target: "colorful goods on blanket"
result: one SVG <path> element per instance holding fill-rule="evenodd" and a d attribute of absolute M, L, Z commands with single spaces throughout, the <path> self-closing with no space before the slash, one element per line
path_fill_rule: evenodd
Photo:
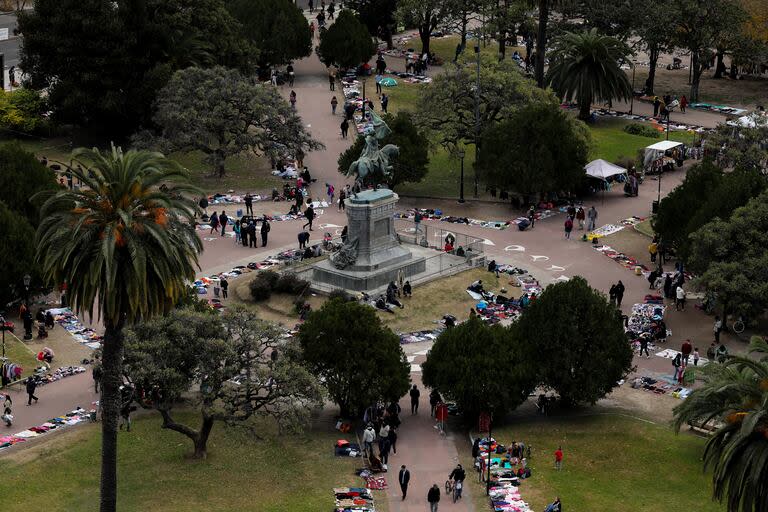
<path fill-rule="evenodd" d="M 341 487 L 333 489 L 335 497 L 335 512 L 375 512 L 374 500 L 369 489 L 362 487 Z"/>
<path fill-rule="evenodd" d="M 339 439 L 335 444 L 334 450 L 335 452 L 335 456 L 350 457 L 362 457 L 362 450 L 359 444 L 355 443 L 351 443 L 348 441 L 343 439 Z"/>
<path fill-rule="evenodd" d="M 586 237 L 589 241 L 613 234 L 622 230 L 628 226 L 633 226 L 641 222 L 646 219 L 640 217 L 634 216 L 623 220 L 617 224 L 607 224 L 587 234 Z"/>
<path fill-rule="evenodd" d="M 419 209 L 419 212 L 422 216 L 424 220 L 437 220 L 444 222 L 474 226 L 491 229 L 503 230 L 512 225 L 517 225 L 524 220 L 529 220 L 525 216 L 506 221 L 504 220 L 483 220 L 464 217 L 450 216 L 444 215 L 440 209 Z M 561 208 L 559 211 L 549 210 L 538 210 L 535 215 L 535 220 L 544 220 L 566 210 Z M 399 219 L 405 219 L 414 220 L 415 213 L 412 211 L 394 213 L 394 218 Z"/>
<path fill-rule="evenodd" d="M 679 353 L 682 358 L 682 352 L 672 349 L 666 349 L 654 354 L 658 357 L 662 357 L 663 358 L 673 360 Z M 700 357 L 696 366 L 701 367 L 705 366 L 709 363 L 709 359 Z M 692 361 L 692 355 L 691 358 Z"/>
<path fill-rule="evenodd" d="M 103 336 L 96 333 L 93 329 L 86 327 L 81 323 L 76 315 L 68 308 L 54 308 L 46 310 L 46 314 L 51 312 L 55 321 L 73 336 L 76 341 L 92 349 L 99 348 L 102 340 Z"/>
<path fill-rule="evenodd" d="M 426 330 L 414 332 L 404 333 L 399 333 L 400 344 L 407 344 L 423 342 L 434 342 L 443 331 L 445 327 L 441 327 L 431 331 Z"/>
<path fill-rule="evenodd" d="M 651 116 L 647 116 L 638 114 L 629 114 L 611 109 L 601 108 L 591 111 L 595 116 L 614 117 L 634 121 L 648 122 L 657 126 L 658 131 L 664 131 L 667 126 L 666 122 L 661 125 L 658 119 Z M 670 131 L 694 131 L 701 133 L 712 130 L 703 127 L 699 125 L 688 124 L 684 123 L 674 122 L 669 125 Z M 576 103 L 560 105 L 566 108 L 573 109 L 579 108 Z"/>
<path fill-rule="evenodd" d="M 86 372 L 86 368 L 79 366 L 69 366 L 65 367 L 60 367 L 53 371 L 49 371 L 45 368 L 38 369 L 34 377 L 37 384 L 39 386 L 55 382 L 64 378 Z"/>
<path fill-rule="evenodd" d="M 490 459 L 491 473 L 490 497 L 492 509 L 496 511 L 531 512 L 530 506 L 522 499 L 519 489 L 520 477 L 525 478 L 524 460 L 518 460 L 507 456 L 505 447 L 492 438 L 482 438 L 478 446 L 479 453 L 476 463 L 482 474 L 487 474 L 487 466 Z M 520 476 L 518 476 L 519 470 L 523 470 Z M 520 468 L 515 469 L 516 465 Z"/>
<path fill-rule="evenodd" d="M 646 266 L 639 262 L 634 258 L 617 251 L 608 245 L 601 245 L 599 246 L 595 246 L 594 249 L 615 261 L 626 268 L 632 270 L 639 266 L 643 272 L 649 272 L 649 270 Z"/>
<path fill-rule="evenodd" d="M 637 334 L 651 332 L 653 323 L 663 320 L 666 307 L 662 304 L 654 303 L 654 299 L 648 299 L 648 302 L 635 304 L 633 305 L 631 314 L 628 321 L 628 330 Z M 672 334 L 668 329 L 668 335 Z M 658 297 L 656 296 L 647 296 L 650 297 Z"/>
<path fill-rule="evenodd" d="M 684 399 L 688 397 L 692 390 L 689 388 L 680 386 L 669 377 L 665 376 L 649 376 L 645 375 L 634 379 L 630 379 L 630 384 L 633 389 L 640 389 L 651 392 L 655 394 L 671 394 L 674 398 Z"/>
<path fill-rule="evenodd" d="M 359 475 L 365 480 L 367 488 L 373 490 L 385 490 L 389 487 L 384 476 L 375 476 L 372 471 L 366 470 L 362 470 Z"/>
<path fill-rule="evenodd" d="M 246 196 L 235 194 L 230 191 L 230 193 L 224 194 L 218 193 L 208 197 L 209 206 L 213 206 L 235 204 L 244 204 Z M 272 200 L 271 196 L 262 196 L 257 194 L 252 196 L 253 202 L 263 201 L 264 200 Z M 273 171 L 274 175 L 277 171 Z"/>
<path fill-rule="evenodd" d="M 4 449 L 26 440 L 32 438 L 47 434 L 55 430 L 59 430 L 68 426 L 75 425 L 84 421 L 88 420 L 95 411 L 87 411 L 79 407 L 74 410 L 61 416 L 51 419 L 47 422 L 42 424 L 17 433 L 13 435 L 0 437 L 0 450 Z"/>
<path fill-rule="evenodd" d="M 530 506 L 522 499 L 519 488 L 509 483 L 502 483 L 490 488 L 490 497 L 492 509 L 497 512 L 531 512 Z"/>

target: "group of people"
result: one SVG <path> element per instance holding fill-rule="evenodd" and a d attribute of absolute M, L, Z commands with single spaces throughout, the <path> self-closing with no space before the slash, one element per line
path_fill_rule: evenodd
<path fill-rule="evenodd" d="M 399 285 L 392 280 L 388 285 L 385 293 L 380 295 L 374 302 L 375 307 L 380 310 L 391 313 L 395 313 L 393 307 L 404 308 L 404 306 L 399 299 L 401 297 L 412 297 L 412 286 L 410 281 L 406 280 Z"/>
<path fill-rule="evenodd" d="M 363 434 L 363 450 L 373 471 L 386 471 L 390 454 L 397 454 L 396 447 L 398 432 L 401 422 L 399 416 L 401 410 L 397 400 L 385 406 L 384 402 L 380 401 L 367 409 L 364 418 L 368 422 Z M 378 456 L 373 447 L 378 446 Z"/>
<path fill-rule="evenodd" d="M 580 205 L 578 207 L 571 203 L 566 210 L 566 217 L 564 224 L 565 238 L 570 240 L 570 235 L 574 227 L 574 221 L 578 222 L 579 230 L 584 230 L 586 220 L 586 231 L 592 231 L 595 229 L 598 213 L 594 205 L 590 207 L 590 209 L 585 212 L 584 208 Z"/>
<path fill-rule="evenodd" d="M 678 99 L 674 98 L 668 93 L 663 96 L 664 97 L 655 96 L 653 100 L 653 105 L 654 109 L 653 113 L 653 117 L 662 120 L 669 120 L 669 114 L 673 108 L 679 106 L 681 112 L 685 113 L 688 105 L 688 101 L 685 95 L 682 96 Z"/>
<path fill-rule="evenodd" d="M 254 248 L 258 247 L 257 232 L 257 228 L 256 223 L 260 221 L 260 226 L 258 229 L 261 239 L 261 247 L 266 247 L 271 226 L 266 215 L 260 218 L 249 218 L 245 216 L 241 219 L 235 222 L 233 229 L 235 236 L 235 244 L 242 242 L 243 247 L 250 247 Z"/>

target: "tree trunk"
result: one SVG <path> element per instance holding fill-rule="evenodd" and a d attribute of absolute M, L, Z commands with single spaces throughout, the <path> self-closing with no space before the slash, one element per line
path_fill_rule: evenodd
<path fill-rule="evenodd" d="M 467 38 L 468 14 L 468 11 L 465 10 L 462 12 L 461 29 L 460 33 L 461 37 L 460 42 L 462 50 L 466 48 Z"/>
<path fill-rule="evenodd" d="M 702 63 L 698 52 L 693 52 L 692 59 L 692 76 L 689 103 L 695 103 L 699 101 L 699 89 L 700 81 L 703 71 L 703 63 Z"/>
<path fill-rule="evenodd" d="M 384 41 L 385 39 L 387 46 L 387 50 L 392 50 L 394 46 L 393 43 L 392 33 L 392 29 L 391 26 L 387 25 L 383 28 Z"/>
<path fill-rule="evenodd" d="M 656 72 L 656 68 L 660 54 L 658 47 L 652 47 L 649 51 L 649 72 L 648 77 L 646 83 L 646 94 L 650 95 L 654 95 L 655 76 Z"/>
<path fill-rule="evenodd" d="M 721 79 L 724 72 L 726 68 L 723 61 L 724 57 L 724 53 L 722 50 L 718 50 L 716 56 L 716 61 L 715 72 L 713 78 L 716 79 Z"/>
<path fill-rule="evenodd" d="M 506 42 L 507 36 L 505 31 L 501 30 L 498 37 L 499 51 L 499 61 L 504 61 L 506 54 Z"/>
<path fill-rule="evenodd" d="M 422 46 L 421 55 L 425 53 L 429 53 L 431 32 L 429 23 L 426 23 L 419 26 L 419 35 L 421 42 Z"/>
<path fill-rule="evenodd" d="M 535 78 L 538 88 L 545 88 L 545 81 L 544 71 L 546 52 L 546 47 L 547 29 L 549 10 L 549 0 L 538 0 L 539 12 L 538 28 L 536 46 Z"/>
<path fill-rule="evenodd" d="M 225 158 L 221 151 L 216 150 L 213 154 L 213 159 L 214 169 L 215 173 L 218 178 L 223 178 L 225 174 Z"/>
<path fill-rule="evenodd" d="M 592 98 L 590 98 L 579 102 L 579 113 L 578 118 L 581 120 L 586 121 L 590 118 Z"/>
<path fill-rule="evenodd" d="M 117 497 L 117 438 L 120 406 L 121 407 L 120 387 L 122 383 L 122 370 L 123 348 L 122 325 L 116 326 L 107 323 L 105 331 L 103 344 L 102 365 L 103 370 L 101 384 L 100 404 L 102 411 L 102 450 L 100 512 L 115 512 Z"/>
<path fill-rule="evenodd" d="M 163 416 L 163 423 L 162 428 L 172 430 L 182 434 L 189 438 L 194 444 L 194 458 L 203 459 L 207 457 L 207 442 L 214 424 L 215 418 L 202 412 L 202 422 L 199 430 L 195 430 L 186 425 L 175 422 L 172 417 L 169 409 L 161 408 L 157 408 L 158 412 Z"/>
<path fill-rule="evenodd" d="M 196 440 L 194 440 L 194 444 L 195 448 L 194 457 L 199 459 L 203 459 L 207 458 L 207 443 L 214 424 L 214 418 L 204 415 L 202 425 Z"/>

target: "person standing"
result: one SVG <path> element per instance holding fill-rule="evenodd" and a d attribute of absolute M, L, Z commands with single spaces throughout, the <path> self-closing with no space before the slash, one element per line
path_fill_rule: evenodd
<path fill-rule="evenodd" d="M 430 506 L 430 512 L 438 512 L 438 506 L 440 499 L 440 489 L 436 483 L 428 490 L 427 500 Z"/>
<path fill-rule="evenodd" d="M 305 249 L 308 241 L 310 237 L 309 233 L 305 230 L 304 230 L 298 234 L 299 249 Z"/>
<path fill-rule="evenodd" d="M 688 105 L 688 101 L 685 95 L 684 95 L 680 98 L 679 102 L 680 108 L 681 113 L 686 113 L 686 109 Z"/>
<path fill-rule="evenodd" d="M 252 219 L 248 224 L 249 248 L 257 248 L 258 244 L 256 236 L 256 227 L 255 223 Z"/>
<path fill-rule="evenodd" d="M 376 433 L 371 423 L 369 423 L 363 433 L 363 440 L 364 450 L 369 457 L 373 454 L 373 443 L 376 437 Z"/>
<path fill-rule="evenodd" d="M 587 229 L 588 231 L 592 231 L 595 229 L 597 217 L 598 217 L 598 212 L 593 204 L 587 213 L 587 220 L 588 218 Z"/>
<path fill-rule="evenodd" d="M 693 353 L 693 364 L 694 366 L 698 366 L 698 364 L 700 357 L 699 351 L 698 347 L 695 347 Z"/>
<path fill-rule="evenodd" d="M 583 230 L 584 228 L 585 221 L 586 215 L 584 210 L 582 206 L 579 206 L 577 210 L 576 211 L 576 218 L 578 222 L 579 230 Z"/>
<path fill-rule="evenodd" d="M 333 185 L 328 183 L 326 183 L 326 188 L 328 199 L 329 204 L 333 204 L 335 193 L 335 189 Z"/>
<path fill-rule="evenodd" d="M 219 218 L 218 213 L 214 211 L 212 215 L 210 217 L 209 224 L 210 222 L 211 229 L 209 234 L 213 234 L 214 232 L 218 231 L 219 223 Z"/>
<path fill-rule="evenodd" d="M 339 196 L 338 211 L 345 210 L 345 208 L 346 190 L 347 189 L 343 188 L 340 191 Z"/>
<path fill-rule="evenodd" d="M 683 361 L 683 366 L 687 366 L 693 349 L 692 345 L 689 339 L 686 339 L 681 346 L 681 350 Z"/>
<path fill-rule="evenodd" d="M 410 472 L 405 465 L 402 465 L 398 475 L 398 480 L 402 493 L 402 500 L 405 500 L 407 495 L 408 486 L 410 479 Z"/>
<path fill-rule="evenodd" d="M 621 308 L 623 297 L 625 291 L 625 287 L 620 279 L 616 285 L 615 292 L 615 294 L 616 304 L 618 308 Z"/>
<path fill-rule="evenodd" d="M 266 215 L 262 219 L 260 230 L 262 247 L 267 247 L 268 235 L 271 229 L 271 227 Z"/>
<path fill-rule="evenodd" d="M 309 231 L 313 231 L 312 225 L 315 215 L 314 209 L 311 203 L 310 203 L 306 209 L 304 213 L 307 220 L 307 221 L 308 222 L 303 225 L 303 229 L 309 226 Z"/>
<path fill-rule="evenodd" d="M 31 376 L 26 379 L 26 392 L 28 395 L 28 401 L 27 406 L 32 405 L 32 399 L 37 403 L 39 398 L 34 395 L 37 385 L 37 381 Z"/>
<path fill-rule="evenodd" d="M 415 384 L 414 384 L 410 391 L 411 411 L 412 415 L 416 415 L 418 412 L 420 393 L 420 391 Z"/>
<path fill-rule="evenodd" d="M 563 460 L 563 453 L 561 445 L 555 452 L 554 454 L 555 458 L 555 469 L 559 471 L 562 470 Z"/>
<path fill-rule="evenodd" d="M 386 93 L 383 93 L 380 100 L 381 104 L 382 111 L 387 114 L 388 103 L 389 99 Z"/>
<path fill-rule="evenodd" d="M 343 139 L 346 139 L 348 134 L 349 124 L 348 120 L 345 118 L 340 125 L 341 135 Z"/>
<path fill-rule="evenodd" d="M 314 5 L 313 0 L 309 0 L 308 4 L 309 12 L 312 13 L 314 12 Z"/>
<path fill-rule="evenodd" d="M 651 243 L 650 243 L 648 247 L 648 251 L 650 256 L 650 261 L 655 264 L 657 257 L 658 249 L 658 245 L 657 240 L 655 237 Z"/>
<path fill-rule="evenodd" d="M 241 222 L 240 220 L 236 220 L 233 226 L 233 232 L 235 235 L 235 245 L 239 244 L 241 240 Z"/>
<path fill-rule="evenodd" d="M 570 235 L 573 227 L 573 221 L 571 217 L 567 216 L 565 221 L 564 224 L 565 237 L 566 239 L 570 239 Z"/>
<path fill-rule="evenodd" d="M 337 96 L 333 96 L 330 103 L 331 105 L 332 111 L 332 115 L 335 115 L 338 104 L 338 101 L 336 97 Z"/>
<path fill-rule="evenodd" d="M 103 374 L 103 370 L 100 362 L 97 360 L 94 364 L 92 368 L 92 376 L 94 381 L 94 385 L 95 393 L 99 393 L 99 389 L 101 380 Z"/>
<path fill-rule="evenodd" d="M 530 229 L 534 229 L 535 217 L 535 206 L 531 205 L 529 209 L 527 214 L 530 225 Z"/>
<path fill-rule="evenodd" d="M 332 66 L 328 68 L 329 88 L 330 91 L 335 91 L 335 85 L 336 73 L 335 68 Z"/>
<path fill-rule="evenodd" d="M 207 215 L 207 209 L 209 205 L 209 203 L 207 197 L 203 196 L 198 203 L 204 214 Z"/>
<path fill-rule="evenodd" d="M 229 284 L 227 279 L 223 275 L 220 279 L 220 285 L 222 293 L 222 298 L 227 299 L 228 297 L 228 288 Z"/>
<path fill-rule="evenodd" d="M 222 238 L 225 234 L 225 230 L 228 222 L 228 217 L 223 209 L 221 213 L 219 216 L 219 222 L 221 226 L 221 234 Z"/>
<path fill-rule="evenodd" d="M 684 290 L 681 285 L 678 285 L 676 289 L 676 301 L 675 303 L 677 311 L 684 311 L 685 305 L 685 301 L 686 295 Z"/>
<path fill-rule="evenodd" d="M 252 197 L 250 193 L 247 193 L 244 198 L 244 200 L 246 208 L 246 214 L 249 215 L 253 215 L 253 195 Z"/>
<path fill-rule="evenodd" d="M 430 403 L 431 411 L 431 416 L 434 417 L 436 408 L 438 404 L 441 400 L 441 397 L 439 393 L 435 388 L 430 393 L 429 399 Z"/>
<path fill-rule="evenodd" d="M 291 105 L 291 108 L 295 110 L 296 106 L 297 98 L 297 96 L 294 90 L 291 90 L 289 97 L 289 101 Z"/>
<path fill-rule="evenodd" d="M 723 324 L 719 316 L 715 316 L 715 321 L 713 327 L 714 339 L 717 344 L 721 343 L 720 342 L 720 334 L 723 328 Z"/>
<path fill-rule="evenodd" d="M 648 349 L 648 336 L 644 335 L 640 335 L 640 349 L 639 356 L 642 357 L 643 353 L 644 351 L 647 359 L 650 359 L 650 357 Z"/>
<path fill-rule="evenodd" d="M 422 215 L 419 211 L 418 209 L 414 209 L 414 216 L 415 232 L 417 240 L 416 240 L 418 244 L 418 237 L 420 233 L 421 227 Z"/>

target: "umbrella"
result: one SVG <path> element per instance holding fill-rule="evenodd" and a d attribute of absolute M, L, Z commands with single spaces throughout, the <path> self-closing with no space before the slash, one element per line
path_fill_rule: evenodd
<path fill-rule="evenodd" d="M 388 77 L 381 79 L 380 84 L 381 85 L 385 87 L 392 87 L 397 86 L 397 82 L 394 78 Z"/>

